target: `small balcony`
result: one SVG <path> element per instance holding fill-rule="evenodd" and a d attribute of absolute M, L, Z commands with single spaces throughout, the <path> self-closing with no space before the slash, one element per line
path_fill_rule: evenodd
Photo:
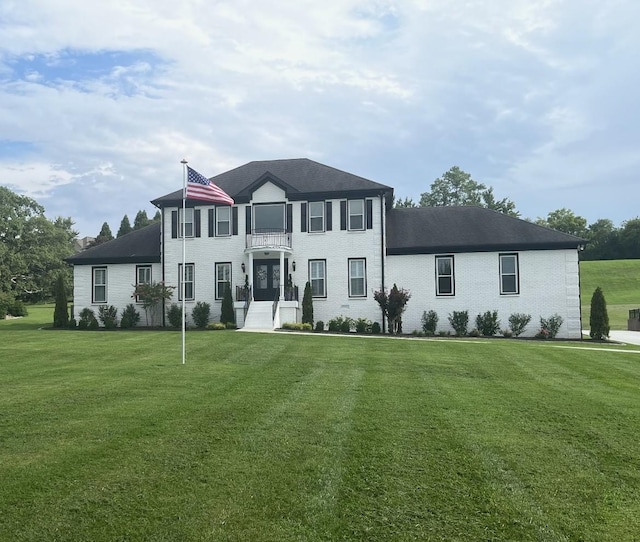
<path fill-rule="evenodd" d="M 246 249 L 257 249 L 264 250 L 268 249 L 291 250 L 292 246 L 292 234 L 284 231 L 262 230 L 256 230 L 249 234 L 246 235 Z"/>

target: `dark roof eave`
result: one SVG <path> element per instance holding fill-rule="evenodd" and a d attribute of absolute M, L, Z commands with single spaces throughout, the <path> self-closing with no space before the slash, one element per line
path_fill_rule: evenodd
<path fill-rule="evenodd" d="M 448 245 L 438 246 L 409 247 L 387 248 L 387 255 L 443 254 L 448 253 L 466 253 L 489 252 L 513 252 L 543 250 L 578 249 L 583 243 L 525 243 L 515 245 L 511 244 L 507 245 L 490 244 L 482 245 L 464 245 L 452 246 Z"/>
<path fill-rule="evenodd" d="M 102 257 L 102 258 L 97 257 L 85 258 L 73 256 L 65 259 L 66 262 L 75 265 L 99 265 L 116 264 L 137 263 L 135 264 L 143 263 L 147 264 L 160 263 L 161 261 L 160 257 L 139 256 Z"/>

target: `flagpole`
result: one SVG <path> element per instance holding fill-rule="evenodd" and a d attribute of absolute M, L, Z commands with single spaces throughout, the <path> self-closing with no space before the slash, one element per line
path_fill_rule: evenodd
<path fill-rule="evenodd" d="M 186 364 L 186 309 L 185 305 L 186 289 L 186 236 L 185 225 L 186 203 L 186 190 L 187 160 L 183 159 L 181 162 L 183 166 L 183 186 L 182 209 L 182 282 L 181 286 L 182 308 L 182 364 Z"/>

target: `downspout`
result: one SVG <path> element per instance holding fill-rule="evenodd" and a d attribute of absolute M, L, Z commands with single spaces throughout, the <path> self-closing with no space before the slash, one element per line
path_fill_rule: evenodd
<path fill-rule="evenodd" d="M 381 191 L 380 196 L 381 227 L 381 266 L 382 282 L 381 286 L 383 292 L 385 289 L 385 242 L 386 226 L 385 203 L 385 193 Z M 386 325 L 384 313 L 381 308 L 382 318 L 382 333 L 385 334 L 386 332 Z"/>

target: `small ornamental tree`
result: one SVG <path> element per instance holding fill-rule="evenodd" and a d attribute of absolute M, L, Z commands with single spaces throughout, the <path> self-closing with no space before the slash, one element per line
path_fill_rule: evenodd
<path fill-rule="evenodd" d="M 155 326 L 155 321 L 154 316 L 158 311 L 159 305 L 165 301 L 170 300 L 176 287 L 172 286 L 168 286 L 163 282 L 151 282 L 134 285 L 134 294 L 131 296 L 141 302 L 145 313 L 147 326 Z"/>
<path fill-rule="evenodd" d="M 302 306 L 302 323 L 308 323 L 313 326 L 314 321 L 313 300 L 312 294 L 312 290 L 310 282 L 306 282 L 304 291 L 303 295 Z"/>
<path fill-rule="evenodd" d="M 590 324 L 590 337 L 595 340 L 603 340 L 608 338 L 610 330 L 609 321 L 605 298 L 601 288 L 597 287 L 592 296 L 591 301 Z"/>
<path fill-rule="evenodd" d="M 224 289 L 223 297 L 221 307 L 221 313 L 220 322 L 227 324 L 236 324 L 235 313 L 233 305 L 233 300 L 231 291 L 231 287 L 229 282 L 225 282 Z"/>
<path fill-rule="evenodd" d="M 384 289 L 374 292 L 374 298 L 378 303 L 388 323 L 388 333 L 393 334 L 397 334 L 401 333 L 401 317 L 411 296 L 409 291 L 398 287 L 395 283 L 392 289 L 388 292 Z"/>
<path fill-rule="evenodd" d="M 55 302 L 53 328 L 63 328 L 67 327 L 69 320 L 69 315 L 67 301 L 67 293 L 65 283 L 64 276 L 61 272 L 57 278 L 55 286 Z"/>

